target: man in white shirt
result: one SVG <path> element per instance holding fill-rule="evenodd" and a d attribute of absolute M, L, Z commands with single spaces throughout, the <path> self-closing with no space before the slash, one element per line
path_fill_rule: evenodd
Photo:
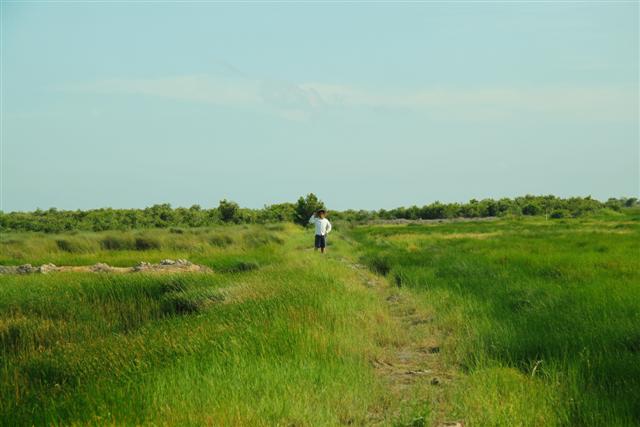
<path fill-rule="evenodd" d="M 331 223 L 325 218 L 326 214 L 325 210 L 321 209 L 311 216 L 309 223 L 315 225 L 315 242 L 314 246 L 316 251 L 320 248 L 321 253 L 325 253 L 326 242 L 326 238 L 329 233 L 332 229 Z"/>

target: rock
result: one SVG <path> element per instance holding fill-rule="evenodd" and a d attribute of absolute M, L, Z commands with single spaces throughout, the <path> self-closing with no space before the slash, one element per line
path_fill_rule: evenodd
<path fill-rule="evenodd" d="M 16 273 L 21 274 L 30 274 L 35 272 L 37 270 L 30 264 L 23 264 L 25 265 L 21 265 L 16 268 Z"/>
<path fill-rule="evenodd" d="M 107 264 L 103 263 L 98 263 L 94 265 L 89 269 L 93 272 L 109 272 L 113 269 Z"/>
<path fill-rule="evenodd" d="M 150 263 L 142 261 L 140 261 L 131 269 L 136 272 L 149 269 L 153 266 Z"/>
<path fill-rule="evenodd" d="M 176 264 L 176 261 L 169 259 L 165 259 L 160 261 L 160 265 L 172 265 Z"/>
<path fill-rule="evenodd" d="M 17 267 L 13 266 L 4 266 L 0 265 L 0 274 L 15 274 L 16 272 Z"/>
<path fill-rule="evenodd" d="M 448 422 L 444 422 L 443 424 L 440 425 L 443 427 L 464 427 L 464 422 L 462 421 L 452 421 Z"/>
<path fill-rule="evenodd" d="M 42 274 L 49 274 L 47 273 L 58 271 L 58 267 L 54 264 L 50 263 L 46 264 L 44 264 L 39 267 L 38 268 L 38 272 Z"/>
<path fill-rule="evenodd" d="M 184 266 L 189 266 L 193 264 L 189 261 L 185 259 L 178 259 L 176 262 L 176 264 Z"/>

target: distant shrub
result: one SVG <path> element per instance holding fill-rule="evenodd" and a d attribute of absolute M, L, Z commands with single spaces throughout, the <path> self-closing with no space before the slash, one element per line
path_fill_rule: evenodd
<path fill-rule="evenodd" d="M 532 203 L 529 203 L 522 207 L 522 213 L 525 215 L 536 215 L 540 214 L 542 210 L 540 206 L 536 204 Z"/>
<path fill-rule="evenodd" d="M 224 234 L 215 234 L 209 237 L 209 243 L 214 246 L 223 247 L 229 246 L 233 243 L 233 239 L 228 235 Z"/>
<path fill-rule="evenodd" d="M 313 194 L 309 194 L 304 197 L 300 197 L 296 203 L 283 203 L 258 209 L 241 208 L 236 202 L 221 200 L 218 208 L 204 209 L 196 205 L 189 208 L 173 208 L 168 204 L 155 205 L 142 209 L 114 209 L 108 208 L 83 211 L 68 211 L 53 209 L 44 211 L 0 213 L 0 229 L 5 230 L 54 233 L 79 231 L 92 231 L 146 229 L 153 227 L 167 228 L 170 233 L 181 234 L 186 232 L 184 228 L 199 227 L 205 229 L 221 222 L 242 224 L 257 223 L 267 224 L 266 229 L 273 231 L 280 230 L 282 221 L 292 221 L 303 226 L 308 226 L 309 217 L 325 204 Z M 638 198 L 610 198 L 604 203 L 589 197 L 560 198 L 552 195 L 541 196 L 528 195 L 514 198 L 471 200 L 467 203 L 446 203 L 436 202 L 422 206 L 397 207 L 393 209 L 332 211 L 331 218 L 358 223 L 370 220 L 417 219 L 437 219 L 466 217 L 470 218 L 512 215 L 541 215 L 557 209 L 568 209 L 573 216 L 595 213 L 606 207 L 612 211 L 639 208 Z"/>
<path fill-rule="evenodd" d="M 58 248 L 63 251 L 71 253 L 79 253 L 92 252 L 94 249 L 90 242 L 76 239 L 58 239 L 55 241 Z"/>
<path fill-rule="evenodd" d="M 294 209 L 294 222 L 300 225 L 304 226 L 308 225 L 309 218 L 314 214 L 317 210 L 325 208 L 324 204 L 315 194 L 311 193 L 304 197 L 300 197 L 296 203 Z"/>
<path fill-rule="evenodd" d="M 218 211 L 221 219 L 225 222 L 238 222 L 240 218 L 239 219 L 239 214 L 240 208 L 238 204 L 234 202 L 224 199 L 219 202 Z"/>
<path fill-rule="evenodd" d="M 128 250 L 135 249 L 136 247 L 134 240 L 128 237 L 124 236 L 105 236 L 100 242 L 101 247 L 106 250 Z"/>
<path fill-rule="evenodd" d="M 159 240 L 155 238 L 148 236 L 140 236 L 135 239 L 135 246 L 136 250 L 146 250 L 159 249 L 161 248 L 161 244 Z"/>
<path fill-rule="evenodd" d="M 565 209 L 557 209 L 553 211 L 552 211 L 550 215 L 550 218 L 557 219 L 567 218 L 571 216 L 571 212 L 569 210 Z"/>
<path fill-rule="evenodd" d="M 58 239 L 57 241 L 56 239 L 56 244 L 59 249 L 68 252 L 74 252 L 73 248 L 74 246 L 70 241 L 62 239 Z"/>

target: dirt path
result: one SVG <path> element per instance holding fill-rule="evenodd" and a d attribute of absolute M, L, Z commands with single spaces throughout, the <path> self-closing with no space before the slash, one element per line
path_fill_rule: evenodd
<path fill-rule="evenodd" d="M 372 361 L 377 374 L 388 388 L 389 404 L 382 413 L 372 414 L 371 425 L 380 425 L 388 423 L 389 419 L 403 419 L 403 412 L 408 408 L 419 406 L 427 406 L 432 410 L 429 418 L 415 418 L 408 421 L 410 426 L 439 426 L 464 427 L 464 421 L 445 420 L 445 405 L 447 401 L 447 393 L 456 378 L 455 372 L 447 368 L 443 360 L 439 343 L 443 335 L 433 324 L 434 313 L 426 311 L 410 291 L 391 285 L 385 277 L 377 275 L 362 265 L 355 263 L 343 257 L 340 261 L 355 271 L 365 285 L 383 299 L 392 317 L 397 323 L 399 340 L 388 347 L 381 358 Z"/>

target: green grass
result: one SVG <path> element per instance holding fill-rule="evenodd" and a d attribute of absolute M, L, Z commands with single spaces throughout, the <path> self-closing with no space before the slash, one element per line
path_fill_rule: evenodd
<path fill-rule="evenodd" d="M 362 260 L 376 272 L 387 275 L 391 283 L 410 290 L 437 313 L 436 322 L 448 334 L 443 346 L 443 354 L 452 366 L 458 366 L 466 374 L 451 397 L 450 415 L 464 419 L 471 425 L 640 425 L 640 224 L 638 215 L 577 220 L 511 220 L 483 223 L 457 223 L 428 226 L 376 226 L 357 228 L 351 233 L 362 245 Z"/>
<path fill-rule="evenodd" d="M 640 216 L 639 212 L 578 219 L 508 219 L 491 222 L 361 226 L 332 233 L 327 257 L 311 251 L 309 232 L 287 224 L 118 232 L 46 234 L 5 233 L 0 236 L 0 265 L 33 264 L 82 265 L 104 262 L 120 267 L 178 257 L 211 267 L 214 273 L 108 275 L 83 273 L 0 276 L 0 425 L 327 425 L 419 425 L 459 419 L 472 426 L 637 425 L 640 419 Z M 441 387 L 389 389 L 395 383 L 380 375 L 371 361 L 390 360 L 414 340 L 436 341 L 440 348 L 438 363 L 455 379 Z M 375 275 L 352 267 L 359 261 L 389 282 L 378 289 L 365 286 Z M 429 319 L 424 329 L 408 330 L 397 314 Z M 386 299 L 391 294 L 401 294 L 404 303 L 393 306 Z"/>
<path fill-rule="evenodd" d="M 229 257 L 236 259 L 247 257 L 247 262 L 268 263 L 278 259 L 271 247 L 283 245 L 285 236 L 297 229 L 292 225 L 283 225 L 277 229 L 245 226 L 222 226 L 210 229 L 186 229 L 177 234 L 175 229 L 164 229 L 118 232 L 73 232 L 58 234 L 32 233 L 4 233 L 0 235 L 0 265 L 16 265 L 27 263 L 38 265 L 51 262 L 57 265 L 86 265 L 98 262 L 103 262 L 116 266 L 131 266 L 140 261 L 157 262 L 164 258 L 188 258 L 192 261 L 215 267 L 218 259 L 223 265 Z"/>
<path fill-rule="evenodd" d="M 296 228 L 289 226 L 263 233 L 260 227 L 233 227 L 173 235 L 189 235 L 195 249 L 188 258 L 214 267 L 214 274 L 151 275 L 138 274 L 120 275 L 65 273 L 42 275 L 0 277 L 0 425 L 100 424 L 197 425 L 314 425 L 363 424 L 373 409 L 383 403 L 384 392 L 368 361 L 381 350 L 377 343 L 386 330 L 380 323 L 389 322 L 380 301 L 362 287 L 354 274 L 339 263 L 297 248 L 307 246 L 308 237 Z M 37 263 L 52 259 L 61 264 L 91 260 L 125 264 L 131 253 L 128 249 L 104 250 L 97 245 L 103 234 L 66 236 L 68 240 L 95 243 L 92 250 L 77 257 L 51 243 L 61 236 L 10 236 L 21 244 L 7 244 L 33 248 L 32 259 L 27 251 L 10 253 L 12 261 Z M 140 254 L 147 259 L 178 258 L 168 234 L 159 230 L 155 237 L 163 246 Z M 234 241 L 223 249 L 207 243 L 211 233 L 228 233 Z"/>

